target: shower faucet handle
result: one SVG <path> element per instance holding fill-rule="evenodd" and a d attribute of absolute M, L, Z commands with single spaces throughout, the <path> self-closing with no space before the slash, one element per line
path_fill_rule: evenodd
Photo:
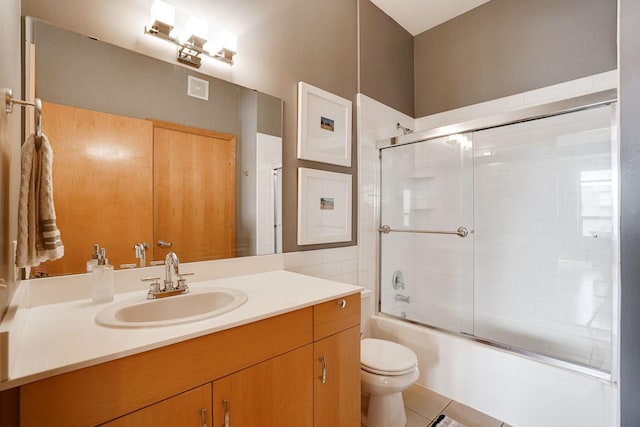
<path fill-rule="evenodd" d="M 404 290 L 405 288 L 405 284 L 403 274 L 400 270 L 394 272 L 392 279 L 392 284 L 393 288 L 397 290 L 400 289 Z"/>

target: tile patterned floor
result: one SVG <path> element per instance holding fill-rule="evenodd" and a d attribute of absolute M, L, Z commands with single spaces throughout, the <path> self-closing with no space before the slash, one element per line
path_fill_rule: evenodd
<path fill-rule="evenodd" d="M 444 414 L 452 418 L 468 427 L 511 427 L 511 426 L 487 415 L 461 404 L 418 385 L 414 385 L 403 393 L 403 397 L 407 415 L 407 427 L 428 427 L 440 414 Z M 368 398 L 364 395 L 361 409 L 365 412 L 368 404 Z"/>

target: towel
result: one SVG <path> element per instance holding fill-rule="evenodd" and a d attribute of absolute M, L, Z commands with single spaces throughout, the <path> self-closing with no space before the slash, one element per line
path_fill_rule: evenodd
<path fill-rule="evenodd" d="M 429 426 L 432 427 L 465 427 L 464 425 L 443 414 L 442 414 Z"/>
<path fill-rule="evenodd" d="M 22 146 L 22 158 L 21 181 L 18 205 L 18 237 L 16 253 L 16 266 L 20 268 L 31 266 L 36 266 L 45 261 L 59 259 L 64 255 L 64 248 L 59 231 L 56 224 L 56 217 L 53 198 L 52 164 L 53 160 L 53 152 L 47 137 L 43 134 L 40 141 L 40 147 L 36 148 L 36 137 L 32 134 Z"/>

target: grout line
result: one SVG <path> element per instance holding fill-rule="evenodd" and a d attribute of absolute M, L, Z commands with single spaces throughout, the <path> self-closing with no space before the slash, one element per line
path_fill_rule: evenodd
<path fill-rule="evenodd" d="M 439 412 L 438 416 L 442 415 L 442 413 L 443 415 L 445 411 L 453 402 L 453 400 L 450 400 L 448 404 Z M 437 417 L 436 418 L 437 420 Z"/>

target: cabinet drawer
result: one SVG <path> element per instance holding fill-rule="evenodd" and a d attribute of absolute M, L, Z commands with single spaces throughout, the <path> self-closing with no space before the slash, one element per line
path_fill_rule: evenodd
<path fill-rule="evenodd" d="M 361 296 L 359 292 L 348 296 L 336 299 L 314 306 L 314 340 L 318 340 L 354 326 L 359 325 L 360 321 L 360 316 Z"/>

